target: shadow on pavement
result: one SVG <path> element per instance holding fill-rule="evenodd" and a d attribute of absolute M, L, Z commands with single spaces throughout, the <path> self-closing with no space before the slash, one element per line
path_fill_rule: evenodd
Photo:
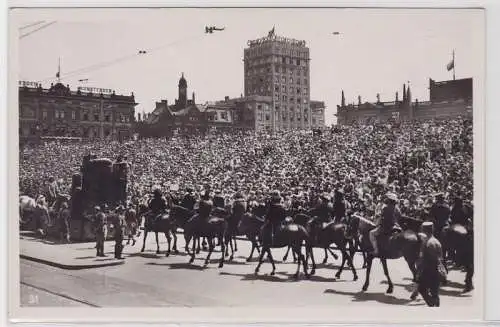
<path fill-rule="evenodd" d="M 167 266 L 171 269 L 179 269 L 196 270 L 201 271 L 209 269 L 209 267 L 201 266 L 188 263 L 163 263 L 149 262 L 151 263 L 147 263 L 147 265 L 166 266 Z"/>
<path fill-rule="evenodd" d="M 460 283 L 452 282 L 448 281 L 447 285 L 445 286 L 441 286 L 439 293 L 439 294 L 443 296 L 458 297 L 471 297 L 471 294 L 462 292 L 464 285 L 458 284 Z M 411 292 L 413 292 L 413 284 L 409 284 L 393 283 L 394 286 L 403 287 L 404 287 L 406 291 Z M 453 290 L 447 289 L 451 287 L 453 288 L 457 288 L 460 290 Z M 381 284 L 383 284 L 388 285 L 387 281 L 382 281 Z"/>
<path fill-rule="evenodd" d="M 241 280 L 246 281 L 258 281 L 258 280 L 270 282 L 281 282 L 286 283 L 300 281 L 300 279 L 304 279 L 304 275 L 303 277 L 302 273 L 299 280 L 294 279 L 291 273 L 289 278 L 283 278 L 276 276 L 277 275 L 272 276 L 268 274 L 260 274 L 256 275 L 255 273 L 243 274 L 224 272 L 223 272 L 218 273 L 222 276 L 232 276 L 241 277 Z M 276 274 L 289 276 L 287 274 L 283 272 L 277 272 Z"/>
<path fill-rule="evenodd" d="M 409 299 L 401 299 L 385 293 L 376 293 L 354 292 L 345 292 L 331 289 L 327 289 L 324 293 L 337 295 L 352 296 L 352 302 L 367 302 L 372 301 L 386 304 L 395 305 L 405 305 L 415 302 L 408 298 Z"/>

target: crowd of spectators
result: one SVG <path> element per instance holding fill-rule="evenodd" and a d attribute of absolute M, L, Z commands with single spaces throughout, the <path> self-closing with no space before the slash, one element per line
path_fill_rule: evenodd
<path fill-rule="evenodd" d="M 318 134 L 302 131 L 279 132 L 271 135 L 240 132 L 211 135 L 174 136 L 168 139 L 140 139 L 123 142 L 98 141 L 66 144 L 57 142 L 25 145 L 20 148 L 19 193 L 35 197 L 44 192 L 44 186 L 49 177 L 55 177 L 62 192 L 69 194 L 72 174 L 79 172 L 83 156 L 92 153 L 101 158 L 115 159 L 119 155 L 125 156 L 131 167 L 128 185 L 130 196 L 141 197 L 151 193 L 153 187 L 158 186 L 164 191 L 180 197 L 190 187 L 197 194 L 219 190 L 229 201 L 237 191 L 248 197 L 263 201 L 274 189 L 280 191 L 285 203 L 299 202 L 306 207 L 314 206 L 318 196 L 341 190 L 353 209 L 368 217 L 373 216 L 385 193 L 392 192 L 399 197 L 401 211 L 406 215 L 421 219 L 433 202 L 436 193 L 443 193 L 449 204 L 458 196 L 466 203 L 473 204 L 473 169 L 472 120 L 463 118 L 450 120 L 437 120 L 422 122 L 378 123 L 367 125 L 334 126 Z"/>

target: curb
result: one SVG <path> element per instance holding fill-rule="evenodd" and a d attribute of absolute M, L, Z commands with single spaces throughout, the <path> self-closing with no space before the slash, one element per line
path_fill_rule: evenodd
<path fill-rule="evenodd" d="M 68 265 L 55 262 L 26 255 L 20 253 L 20 258 L 23 259 L 32 261 L 44 264 L 58 268 L 62 269 L 71 270 L 77 270 L 97 268 L 120 265 L 124 264 L 124 260 L 107 262 L 103 263 L 88 264 L 76 265 Z"/>

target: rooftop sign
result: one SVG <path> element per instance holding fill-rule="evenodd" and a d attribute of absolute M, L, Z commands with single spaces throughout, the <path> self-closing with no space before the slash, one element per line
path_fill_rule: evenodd
<path fill-rule="evenodd" d="M 292 45 L 301 46 L 305 46 L 306 42 L 303 40 L 297 40 L 295 39 L 278 36 L 272 34 L 265 37 L 254 40 L 248 40 L 247 45 L 251 46 L 258 45 L 270 42 L 280 42 L 287 43 Z"/>
<path fill-rule="evenodd" d="M 113 92 L 113 90 L 109 89 L 98 88 L 90 87 L 78 87 L 78 91 L 82 92 L 83 93 L 106 94 L 112 94 Z"/>
<path fill-rule="evenodd" d="M 37 88 L 39 87 L 39 83 L 30 81 L 19 81 L 19 86 L 22 87 L 32 87 Z"/>

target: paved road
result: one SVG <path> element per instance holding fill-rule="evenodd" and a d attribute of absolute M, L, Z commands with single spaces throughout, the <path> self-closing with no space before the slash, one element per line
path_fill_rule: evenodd
<path fill-rule="evenodd" d="M 182 306 L 186 307 L 205 306 L 239 306 L 254 305 L 293 306 L 316 305 L 346 305 L 360 303 L 378 306 L 395 305 L 424 305 L 422 300 L 411 302 L 409 298 L 412 287 L 409 270 L 404 260 L 393 260 L 389 262 L 390 273 L 395 286 L 393 295 L 384 294 L 387 287 L 381 266 L 377 259 L 374 263 L 370 288 L 365 294 L 360 292 L 365 276 L 365 269 L 358 269 L 359 281 L 353 282 L 351 271 L 345 271 L 339 279 L 333 278 L 339 261 L 330 258 L 328 265 L 320 265 L 315 275 L 310 280 L 302 279 L 296 282 L 292 277 L 296 268 L 296 264 L 277 262 L 276 276 L 270 276 L 271 267 L 270 263 L 264 263 L 258 276 L 253 273 L 257 262 L 246 263 L 245 258 L 249 253 L 250 247 L 247 241 L 238 241 L 238 251 L 234 261 L 226 263 L 223 268 L 219 269 L 215 260 L 205 269 L 202 262 L 207 254 L 203 251 L 192 265 L 188 263 L 188 258 L 185 254 L 173 255 L 167 258 L 164 254 L 156 255 L 153 235 L 147 245 L 146 252 L 141 254 L 139 244 L 127 248 L 126 261 L 124 265 L 84 270 L 64 270 L 21 259 L 21 297 L 22 305 L 39 306 L 93 306 L 97 307 L 130 306 Z M 472 304 L 474 293 L 462 296 L 461 289 L 463 285 L 464 273 L 459 271 L 451 271 L 449 275 L 450 285 L 442 288 L 441 306 L 458 305 L 467 306 Z M 282 259 L 285 249 L 273 249 L 273 257 L 278 260 Z M 112 256 L 113 243 L 107 242 L 105 251 Z M 323 257 L 322 250 L 316 250 L 316 260 L 321 261 Z M 355 259 L 356 268 L 361 266 L 361 259 L 358 255 Z M 220 252 L 215 252 L 212 259 L 220 259 Z M 95 250 L 89 247 L 87 255 L 93 255 Z M 161 243 L 162 250 L 166 249 L 166 243 Z"/>

